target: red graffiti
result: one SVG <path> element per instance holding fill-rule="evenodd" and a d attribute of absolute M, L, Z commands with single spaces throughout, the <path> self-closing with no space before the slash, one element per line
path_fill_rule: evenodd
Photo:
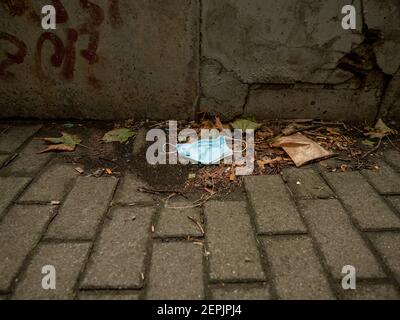
<path fill-rule="evenodd" d="M 89 11 L 90 18 L 89 21 L 80 26 L 78 29 L 80 35 L 88 35 L 89 37 L 88 45 L 87 49 L 81 50 L 81 56 L 88 60 L 89 64 L 92 64 L 98 61 L 97 52 L 100 37 L 99 36 L 99 32 L 96 28 L 101 25 L 104 20 L 104 11 L 99 6 L 94 4 L 87 0 L 80 0 L 81 6 Z"/>
<path fill-rule="evenodd" d="M 74 76 L 74 71 L 76 58 L 76 54 L 75 43 L 77 42 L 78 38 L 78 34 L 76 30 L 72 29 L 68 29 L 67 32 L 67 43 L 65 52 L 66 54 L 62 72 L 64 77 L 68 80 L 72 80 Z"/>
<path fill-rule="evenodd" d="M 56 10 L 56 22 L 57 24 L 61 24 L 67 22 L 69 18 L 68 14 L 65 8 L 61 2 L 61 0 L 52 0 L 52 3 L 54 7 Z"/>
<path fill-rule="evenodd" d="M 4 8 L 13 16 L 22 16 L 28 9 L 28 5 L 26 4 L 26 0 L 1 0 L 1 3 Z"/>
<path fill-rule="evenodd" d="M 122 25 L 122 20 L 119 8 L 119 0 L 109 0 L 109 12 L 110 16 L 109 17 L 111 26 L 116 27 L 118 27 Z"/>
<path fill-rule="evenodd" d="M 9 42 L 13 44 L 17 49 L 17 53 L 13 54 L 7 52 L 6 54 L 7 58 L 0 62 L 0 78 L 6 78 L 13 77 L 14 74 L 6 71 L 7 68 L 15 64 L 21 64 L 24 60 L 27 53 L 27 48 L 24 42 L 21 41 L 16 37 L 10 34 L 4 32 L 0 32 L 0 40 L 4 40 Z"/>
<path fill-rule="evenodd" d="M 86 48 L 80 50 L 80 55 L 88 61 L 89 65 L 95 64 L 99 59 L 97 54 L 100 38 L 99 26 L 105 21 L 105 14 L 102 8 L 98 5 L 88 0 L 79 0 L 80 6 L 88 12 L 89 16 L 87 21 L 75 29 L 68 28 L 65 42 L 58 36 L 51 32 L 44 32 L 37 41 L 35 55 L 35 65 L 37 73 L 40 78 L 44 78 L 42 67 L 42 50 L 45 43 L 49 42 L 52 44 L 54 52 L 51 56 L 50 61 L 51 65 L 57 68 L 62 66 L 61 72 L 63 77 L 68 80 L 73 79 L 74 75 L 76 60 L 76 43 L 79 36 L 88 36 L 88 43 Z M 15 54 L 6 53 L 8 57 L 0 63 L 0 76 L 9 75 L 13 73 L 6 73 L 5 69 L 14 64 L 19 64 L 23 62 L 27 52 L 27 48 L 23 41 L 6 33 L 0 33 L 0 40 L 6 40 L 14 44 L 18 48 L 18 52 Z M 21 16 L 30 9 L 25 0 L 0 0 L 2 5 L 14 16 Z M 119 0 L 109 0 L 109 17 L 110 25 L 114 27 L 120 26 L 122 23 L 119 6 Z M 55 7 L 57 14 L 57 24 L 61 24 L 66 23 L 69 19 L 68 13 L 61 0 L 52 0 L 51 3 Z M 40 16 L 35 10 L 29 10 L 29 17 L 40 26 Z M 99 80 L 96 79 L 93 74 L 89 74 L 89 82 L 99 88 Z"/>
<path fill-rule="evenodd" d="M 42 67 L 42 49 L 45 42 L 48 41 L 53 45 L 54 51 L 53 55 L 51 57 L 51 62 L 52 66 L 56 67 L 60 67 L 63 61 L 65 53 L 65 49 L 62 40 L 56 35 L 50 32 L 44 32 L 39 38 L 37 42 L 36 49 L 36 69 L 38 74 L 40 78 L 43 78 Z"/>

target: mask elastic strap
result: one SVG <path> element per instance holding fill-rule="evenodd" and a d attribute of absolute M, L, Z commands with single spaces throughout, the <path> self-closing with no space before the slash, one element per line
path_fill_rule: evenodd
<path fill-rule="evenodd" d="M 168 154 L 173 154 L 177 153 L 178 149 L 177 151 L 176 145 L 174 145 L 170 143 L 165 143 L 163 146 L 162 150 L 165 154 L 170 155 Z M 166 146 L 168 145 L 172 146 L 176 149 L 175 151 L 171 151 L 167 152 L 166 150 Z"/>
<path fill-rule="evenodd" d="M 248 146 L 247 142 L 246 142 L 241 139 L 237 139 L 225 136 L 225 139 L 228 139 L 234 142 L 235 141 L 239 142 L 245 145 L 245 148 L 240 151 L 237 151 L 233 150 L 234 153 L 241 153 L 245 152 L 248 148 Z"/>

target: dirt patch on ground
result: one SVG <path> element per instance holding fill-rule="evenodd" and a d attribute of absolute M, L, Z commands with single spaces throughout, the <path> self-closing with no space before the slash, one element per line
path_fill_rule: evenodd
<path fill-rule="evenodd" d="M 150 165 L 146 159 L 146 151 L 151 143 L 145 141 L 139 145 L 141 149 L 133 151 L 135 143 L 133 138 L 126 143 L 103 143 L 102 138 L 107 131 L 120 127 L 128 127 L 137 133 L 140 129 L 157 128 L 167 130 L 167 123 L 135 122 L 131 121 L 119 122 L 89 121 L 55 121 L 45 123 L 35 138 L 52 137 L 59 137 L 63 131 L 78 136 L 83 140 L 74 152 L 62 152 L 58 154 L 58 158 L 83 170 L 85 175 L 99 176 L 108 174 L 120 177 L 129 172 L 135 173 L 152 188 L 162 190 L 179 190 L 185 193 L 202 194 L 207 193 L 216 197 L 223 195 L 228 199 L 240 198 L 243 192 L 242 183 L 242 178 L 233 174 L 234 167 L 227 165 L 215 165 L 211 166 L 193 165 Z M 325 123 L 309 120 L 295 122 L 285 121 L 280 122 L 274 121 L 264 122 L 255 134 L 255 148 L 256 154 L 254 175 L 260 175 L 279 174 L 284 169 L 295 165 L 282 149 L 273 147 L 273 140 L 287 130 L 295 132 L 300 132 L 328 150 L 338 155 L 334 158 L 317 162 L 323 170 L 334 171 L 351 171 L 365 169 L 377 170 L 377 162 L 383 158 L 383 151 L 388 148 L 400 149 L 400 140 L 398 135 L 391 135 L 380 140 L 368 138 L 365 134 L 365 127 L 358 127 L 342 123 Z M 205 123 L 185 122 L 179 124 L 179 129 L 188 128 L 193 128 L 198 131 L 205 126 L 212 127 L 214 122 L 209 120 Z M 18 125 L 18 121 L 2 122 L 2 126 Z"/>

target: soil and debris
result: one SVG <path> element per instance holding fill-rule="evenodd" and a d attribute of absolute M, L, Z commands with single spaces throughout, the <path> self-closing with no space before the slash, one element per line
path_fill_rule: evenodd
<path fill-rule="evenodd" d="M 194 206 L 202 205 L 206 200 L 232 194 L 241 194 L 242 177 L 235 175 L 234 165 L 149 165 L 146 160 L 146 149 L 151 143 L 143 143 L 140 150 L 133 150 L 138 131 L 156 128 L 168 131 L 168 121 L 160 122 L 129 120 L 115 123 L 98 121 L 59 121 L 45 124 L 35 138 L 43 140 L 43 151 L 54 152 L 67 163 L 72 163 L 78 174 L 97 177 L 107 175 L 120 177 L 130 171 L 138 175 L 149 186 L 149 190 L 166 190 L 167 201 L 176 195 L 195 194 Z M 300 165 L 318 165 L 323 170 L 334 172 L 362 170 L 375 170 L 380 169 L 377 164 L 383 155 L 383 151 L 387 148 L 400 150 L 399 126 L 394 123 L 387 124 L 380 119 L 373 127 L 352 125 L 340 122 L 325 122 L 312 119 L 258 122 L 253 119 L 238 119 L 231 123 L 222 123 L 220 118 L 204 118 L 198 121 L 178 121 L 178 130 L 189 128 L 194 129 L 199 134 L 202 129 L 214 129 L 221 130 L 238 128 L 244 130 L 248 129 L 255 130 L 255 159 L 253 175 L 266 175 L 279 174 L 286 168 L 295 166 L 296 158 L 285 147 L 289 146 L 301 152 L 304 141 L 314 144 L 322 154 L 313 161 L 302 161 Z M 293 137 L 302 139 L 299 144 L 282 145 L 282 141 L 293 141 Z M 12 121 L 7 126 L 16 125 Z"/>

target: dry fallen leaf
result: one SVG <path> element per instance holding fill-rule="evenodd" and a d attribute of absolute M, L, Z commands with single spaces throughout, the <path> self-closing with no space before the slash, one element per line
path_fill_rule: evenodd
<path fill-rule="evenodd" d="M 224 127 L 219 117 L 216 117 L 215 120 L 215 127 L 220 130 L 223 130 L 224 128 Z"/>
<path fill-rule="evenodd" d="M 384 123 L 382 119 L 379 119 L 377 123 L 374 128 L 367 128 L 368 132 L 364 134 L 370 138 L 372 138 L 383 139 L 383 138 L 388 136 L 397 134 L 397 131 L 390 128 Z"/>
<path fill-rule="evenodd" d="M 341 135 L 341 133 L 339 131 L 338 132 L 336 128 L 327 128 L 326 130 L 332 135 L 342 136 Z"/>
<path fill-rule="evenodd" d="M 201 126 L 200 124 L 201 129 L 206 129 L 210 130 L 214 128 L 214 124 L 209 120 L 204 120 L 201 124 Z"/>
<path fill-rule="evenodd" d="M 42 153 L 54 151 L 59 151 L 72 152 L 75 150 L 76 146 L 80 144 L 82 141 L 78 136 L 67 134 L 69 133 L 62 132 L 62 136 L 57 138 L 40 138 L 40 140 L 42 140 L 48 143 L 52 144 L 46 149 L 38 153 Z"/>
<path fill-rule="evenodd" d="M 56 145 L 51 145 L 47 148 L 39 153 L 43 153 L 55 151 L 64 152 L 73 152 L 75 149 L 76 148 L 68 145 L 62 144 L 58 144 Z"/>
<path fill-rule="evenodd" d="M 215 120 L 215 128 L 221 131 L 227 129 L 231 128 L 229 127 L 231 126 L 222 123 L 219 117 L 216 117 Z"/>

